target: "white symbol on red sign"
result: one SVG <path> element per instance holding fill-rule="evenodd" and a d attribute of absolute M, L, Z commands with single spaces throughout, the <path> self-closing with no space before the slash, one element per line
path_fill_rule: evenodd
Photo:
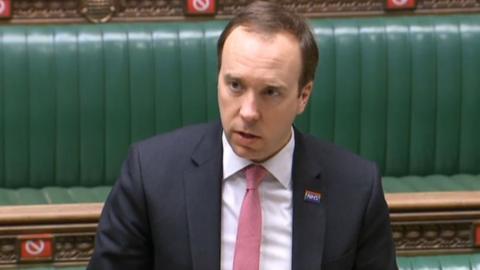
<path fill-rule="evenodd" d="M 208 10 L 208 9 L 210 6 L 210 0 L 194 0 L 193 2 L 193 6 L 195 10 L 200 11 L 200 12 Z"/>
<path fill-rule="evenodd" d="M 393 4 L 395 4 L 397 6 L 403 6 L 407 4 L 408 0 L 392 0 Z"/>
<path fill-rule="evenodd" d="M 26 250 L 28 254 L 35 256 L 40 254 L 44 251 L 45 247 L 45 242 L 42 240 L 30 240 L 25 243 L 25 250 Z"/>
<path fill-rule="evenodd" d="M 0 14 L 2 14 L 5 10 L 6 5 L 5 4 L 4 0 L 0 0 Z"/>

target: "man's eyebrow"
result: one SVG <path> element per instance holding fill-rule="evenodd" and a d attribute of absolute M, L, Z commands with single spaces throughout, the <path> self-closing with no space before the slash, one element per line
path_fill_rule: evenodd
<path fill-rule="evenodd" d="M 226 74 L 223 76 L 225 80 L 240 80 L 240 78 L 235 76 L 231 74 Z"/>
<path fill-rule="evenodd" d="M 282 83 L 270 82 L 268 82 L 261 88 L 265 89 L 270 88 L 274 88 L 283 91 L 287 89 L 287 86 Z M 226 81 L 234 81 L 232 80 L 239 81 L 241 84 L 243 80 L 238 76 L 233 75 L 235 74 L 228 73 L 223 75 L 223 79 Z"/>
<path fill-rule="evenodd" d="M 278 90 L 283 91 L 287 88 L 286 86 L 280 83 L 269 83 L 265 85 L 264 89 L 273 88 Z"/>

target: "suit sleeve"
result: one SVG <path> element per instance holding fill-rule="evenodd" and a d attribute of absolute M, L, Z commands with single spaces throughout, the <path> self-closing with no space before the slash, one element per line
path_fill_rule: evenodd
<path fill-rule="evenodd" d="M 357 257 L 354 270 L 397 270 L 395 247 L 393 240 L 389 216 L 389 210 L 385 200 L 379 172 L 377 167 L 373 166 L 373 178 L 371 193 L 365 213 L 362 226 L 362 230 L 358 244 Z"/>
<path fill-rule="evenodd" d="M 136 149 L 132 147 L 127 159 L 124 163 L 122 169 L 121 174 L 106 201 L 100 219 L 95 242 L 95 249 L 91 259 L 87 268 L 89 270 L 116 270 L 149 269 L 153 269 L 152 248 L 146 203 L 144 195 L 144 191 L 140 161 L 140 155 Z"/>

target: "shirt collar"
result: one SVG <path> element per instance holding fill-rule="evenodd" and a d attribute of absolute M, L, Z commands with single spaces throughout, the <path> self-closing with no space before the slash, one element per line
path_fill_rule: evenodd
<path fill-rule="evenodd" d="M 261 164 L 265 168 L 286 188 L 290 188 L 291 177 L 292 173 L 292 165 L 295 142 L 293 129 L 292 127 L 291 134 L 292 134 L 288 143 L 274 156 Z M 223 179 L 225 180 L 252 163 L 252 161 L 243 158 L 237 155 L 233 150 L 227 140 L 224 131 L 222 135 L 223 153 Z"/>

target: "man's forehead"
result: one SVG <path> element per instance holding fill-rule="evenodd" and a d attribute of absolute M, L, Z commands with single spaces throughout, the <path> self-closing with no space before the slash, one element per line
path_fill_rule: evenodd
<path fill-rule="evenodd" d="M 293 36 L 285 32 L 266 35 L 260 34 L 254 31 L 248 31 L 247 28 L 240 26 L 232 31 L 226 41 L 223 50 L 222 57 L 221 72 L 224 79 L 234 79 L 246 80 L 264 85 L 273 85 L 284 86 L 289 85 L 288 81 L 293 80 L 297 81 L 296 73 L 300 77 L 301 54 L 299 44 Z"/>
<path fill-rule="evenodd" d="M 259 50 L 259 57 L 268 56 L 277 56 L 281 57 L 296 56 L 301 57 L 300 44 L 294 36 L 287 32 L 282 32 L 266 34 L 260 33 L 253 31 L 248 31 L 248 28 L 241 26 L 232 31 L 226 40 L 222 54 L 241 55 L 245 50 L 252 54 L 255 49 Z M 295 52 L 293 56 L 291 52 Z"/>
<path fill-rule="evenodd" d="M 244 25 L 240 25 L 233 27 L 226 39 L 227 40 L 234 32 L 239 33 L 237 32 L 242 32 L 250 34 L 253 37 L 259 38 L 265 41 L 269 41 L 273 40 L 276 36 L 281 35 L 288 36 L 292 41 L 296 41 L 299 45 L 299 41 L 298 39 L 295 35 L 290 32 L 286 30 L 275 30 L 275 31 L 264 28 L 259 26 L 248 24 L 242 24 Z"/>

